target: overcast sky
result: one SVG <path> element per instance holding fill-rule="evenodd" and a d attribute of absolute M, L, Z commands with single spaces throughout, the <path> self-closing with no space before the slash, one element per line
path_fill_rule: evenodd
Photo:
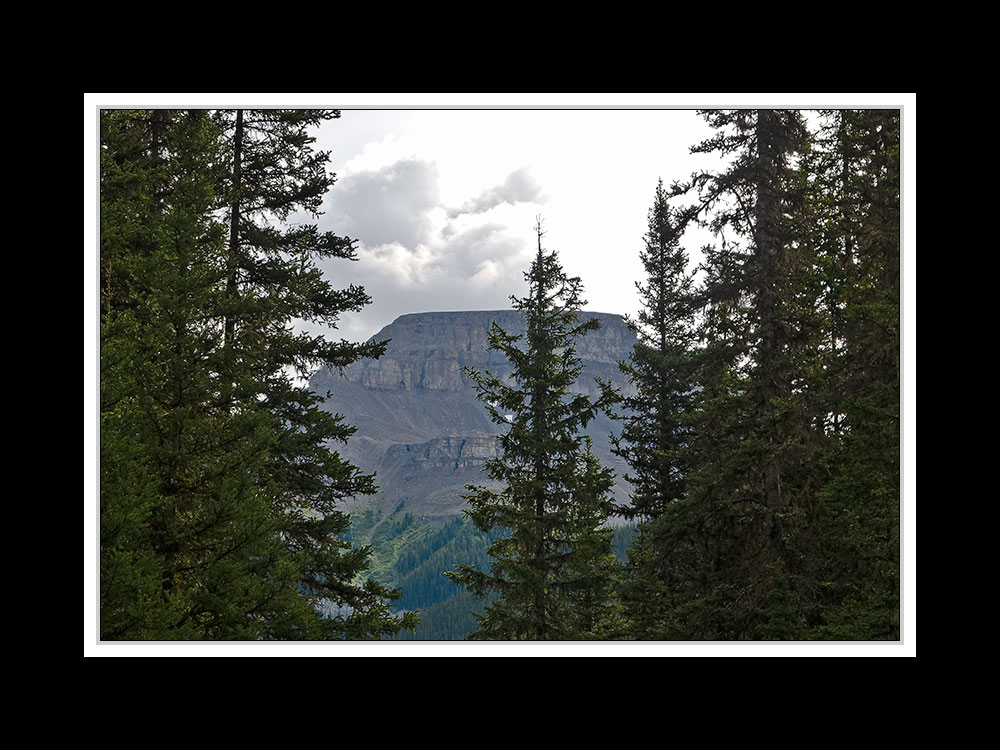
<path fill-rule="evenodd" d="M 911 94 L 219 94 L 133 94 L 91 95 L 99 105 L 225 107 L 251 106 L 336 107 L 342 118 L 324 123 L 317 135 L 317 148 L 329 151 L 337 181 L 327 194 L 320 227 L 356 239 L 358 262 L 331 261 L 323 265 L 329 279 L 338 289 L 352 283 L 364 286 L 374 301 L 361 312 L 344 314 L 333 337 L 364 340 L 405 312 L 508 308 L 511 294 L 524 295 L 524 276 L 535 251 L 535 216 L 542 216 L 545 248 L 557 251 L 566 272 L 581 277 L 589 311 L 634 314 L 639 306 L 634 284 L 644 277 L 639 257 L 656 183 L 686 179 L 696 169 L 719 169 L 717 155 L 690 155 L 690 149 L 713 132 L 693 109 L 735 106 L 786 106 L 807 109 L 826 106 L 888 106 L 907 104 L 916 112 Z M 709 236 L 703 232 L 684 239 L 694 264 Z"/>
<path fill-rule="evenodd" d="M 671 181 L 688 177 L 694 169 L 718 163 L 711 157 L 690 155 L 689 148 L 710 135 L 710 129 L 693 110 L 381 110 L 343 109 L 341 118 L 325 123 L 318 135 L 318 147 L 331 152 L 331 166 L 339 178 L 327 196 L 319 226 L 357 239 L 358 262 L 332 261 L 324 267 L 335 285 L 363 284 L 374 301 L 363 313 L 343 316 L 339 334 L 364 340 L 404 312 L 507 308 L 512 294 L 525 294 L 524 274 L 535 252 L 534 217 L 542 216 L 545 248 L 557 251 L 567 273 L 581 277 L 590 311 L 634 314 L 638 305 L 633 282 L 643 278 L 639 255 L 657 180 Z"/>

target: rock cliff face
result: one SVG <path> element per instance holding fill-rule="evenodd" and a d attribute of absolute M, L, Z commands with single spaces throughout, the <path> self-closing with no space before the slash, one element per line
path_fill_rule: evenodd
<path fill-rule="evenodd" d="M 373 337 L 380 341 L 388 339 L 392 342 L 385 355 L 377 360 L 366 360 L 356 363 L 347 369 L 346 377 L 368 389 L 377 391 L 418 390 L 457 392 L 467 390 L 471 385 L 462 370 L 467 367 L 506 375 L 512 369 L 500 352 L 489 351 L 487 333 L 495 320 L 504 330 L 514 334 L 525 334 L 524 318 L 516 310 L 491 311 L 421 313 L 401 316 Z M 587 371 L 579 383 L 584 390 L 591 390 L 593 374 L 617 372 L 616 362 L 631 351 L 635 339 L 618 315 L 586 313 L 585 318 L 595 317 L 600 320 L 602 327 L 577 340 L 576 349 Z"/>
<path fill-rule="evenodd" d="M 524 318 L 516 310 L 423 313 L 403 315 L 373 337 L 377 340 L 390 340 L 386 353 L 378 360 L 363 360 L 348 367 L 343 374 L 323 368 L 311 378 L 311 387 L 321 395 L 330 393 L 324 406 L 358 429 L 346 446 L 333 446 L 364 471 L 377 472 L 380 491 L 377 499 L 387 516 L 402 503 L 406 511 L 429 520 L 441 519 L 461 513 L 466 483 L 485 483 L 484 462 L 497 454 L 496 437 L 503 428 L 491 421 L 464 369 L 469 367 L 508 379 L 513 369 L 500 352 L 489 351 L 487 333 L 494 320 L 508 333 L 525 333 Z M 584 312 L 584 318 L 597 317 L 602 326 L 577 340 L 576 348 L 584 369 L 573 390 L 597 396 L 596 376 L 608 380 L 623 388 L 627 387 L 615 363 L 628 357 L 636 340 L 618 315 Z M 601 415 L 590 424 L 587 432 L 593 438 L 595 453 L 621 477 L 625 467 L 610 452 L 608 436 L 616 428 L 612 421 Z M 620 480 L 615 493 L 624 500 L 626 488 Z"/>

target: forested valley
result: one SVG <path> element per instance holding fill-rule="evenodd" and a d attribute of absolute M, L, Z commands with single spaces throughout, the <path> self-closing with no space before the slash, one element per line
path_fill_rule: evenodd
<path fill-rule="evenodd" d="M 645 237 L 625 237 L 613 252 L 638 254 L 645 276 L 634 280 L 640 312 L 626 320 L 637 341 L 619 367 L 628 389 L 600 379 L 588 394 L 574 388 L 582 372 L 578 347 L 601 323 L 584 315 L 587 280 L 566 273 L 539 217 L 524 296 L 510 296 L 526 327 L 517 334 L 493 323 L 488 346 L 510 363 L 511 376 L 469 367 L 484 412 L 501 430 L 481 481 L 466 486 L 464 515 L 430 527 L 402 507 L 386 519 L 364 503 L 380 482 L 343 457 L 356 427 L 328 410 L 306 381 L 322 366 L 336 371 L 385 352 L 386 341 L 352 342 L 336 336 L 338 320 L 372 302 L 362 285 L 337 286 L 319 266 L 356 259 L 355 240 L 318 228 L 323 196 L 336 188 L 327 153 L 314 147 L 316 128 L 341 116 L 337 110 L 243 110 L 105 109 L 100 112 L 100 513 L 99 634 L 101 641 L 287 641 L 454 640 L 583 642 L 900 641 L 900 514 L 900 113 L 899 109 L 709 110 L 698 112 L 715 134 L 690 150 L 715 157 L 718 169 L 665 176 L 651 188 Z M 622 477 L 601 463 L 585 430 L 600 414 L 614 420 L 613 452 L 628 468 Z M 695 227 L 714 237 L 694 262 L 687 241 Z M 626 483 L 627 502 L 611 492 L 616 481 Z M 305 334 L 302 321 L 329 332 Z"/>

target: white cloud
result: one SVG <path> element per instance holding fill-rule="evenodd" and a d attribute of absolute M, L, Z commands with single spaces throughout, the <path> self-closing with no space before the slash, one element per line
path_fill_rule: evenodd
<path fill-rule="evenodd" d="M 531 261 L 530 229 L 542 195 L 540 188 L 526 169 L 515 170 L 497 185 L 464 202 L 469 210 L 448 213 L 440 198 L 438 167 L 432 162 L 408 158 L 345 174 L 330 192 L 320 227 L 356 239 L 358 262 L 330 261 L 325 271 L 336 285 L 362 284 L 374 301 L 359 314 L 345 315 L 339 323 L 340 334 L 350 338 L 366 338 L 402 314 L 423 311 L 508 308 L 511 293 L 523 293 L 523 273 Z"/>
<path fill-rule="evenodd" d="M 377 169 L 356 172 L 340 179 L 328 194 L 325 209 L 324 225 L 335 227 L 335 231 L 360 240 L 370 247 L 391 243 L 399 243 L 407 247 L 415 247 L 427 241 L 434 228 L 430 213 L 439 203 L 437 170 L 434 163 L 415 159 L 405 159 Z"/>
<path fill-rule="evenodd" d="M 463 214 L 480 214 L 503 204 L 515 204 L 525 202 L 543 203 L 545 199 L 541 193 L 541 189 L 527 167 L 523 167 L 508 175 L 502 184 L 490 188 L 480 194 L 475 198 L 465 202 L 461 208 L 454 208 L 448 209 L 448 218 L 456 218 Z"/>
<path fill-rule="evenodd" d="M 471 110 L 349 111 L 320 132 L 320 147 L 331 150 L 339 180 L 331 189 L 321 227 L 358 240 L 359 262 L 329 266 L 334 284 L 362 284 L 375 300 L 362 313 L 344 317 L 340 332 L 365 339 L 402 313 L 439 310 L 506 308 L 511 294 L 524 294 L 523 274 L 534 256 L 534 219 L 541 214 L 545 230 L 544 247 L 557 251 L 567 274 L 582 277 L 588 310 L 634 314 L 638 305 L 634 284 L 643 275 L 639 254 L 657 179 L 683 180 L 702 165 L 688 150 L 709 133 L 695 112 L 662 110 Z M 688 249 L 695 256 L 701 243 L 692 242 Z"/>

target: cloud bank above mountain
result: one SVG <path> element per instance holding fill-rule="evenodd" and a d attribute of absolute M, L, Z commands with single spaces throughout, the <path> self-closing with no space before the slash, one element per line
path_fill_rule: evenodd
<path fill-rule="evenodd" d="M 328 195 L 320 227 L 355 239 L 359 260 L 346 268 L 343 261 L 331 261 L 326 271 L 338 286 L 348 283 L 361 283 L 374 301 L 361 314 L 343 318 L 340 333 L 349 338 L 367 337 L 381 327 L 373 321 L 390 321 L 401 314 L 423 311 L 509 308 L 511 293 L 522 293 L 523 275 L 531 260 L 530 228 L 545 199 L 529 168 L 519 168 L 509 173 L 499 184 L 487 186 L 457 208 L 446 206 L 440 195 L 438 166 L 432 161 L 407 157 L 376 168 L 366 169 L 343 175 Z"/>
<path fill-rule="evenodd" d="M 470 109 L 345 109 L 342 117 L 319 128 L 317 147 L 329 150 L 337 180 L 327 195 L 320 227 L 356 239 L 358 263 L 331 262 L 323 268 L 337 288 L 352 283 L 364 286 L 374 301 L 361 312 L 345 314 L 333 335 L 364 340 L 403 313 L 508 308 L 511 296 L 527 292 L 523 277 L 535 252 L 535 217 L 543 218 L 545 249 L 557 252 L 567 274 L 581 277 L 589 310 L 632 315 L 639 306 L 634 284 L 645 274 L 639 256 L 647 226 L 647 212 L 658 180 L 683 179 L 702 168 L 689 146 L 704 140 L 709 129 L 694 112 L 676 110 Z M 688 245 L 693 262 L 704 241 L 693 239 Z"/>

